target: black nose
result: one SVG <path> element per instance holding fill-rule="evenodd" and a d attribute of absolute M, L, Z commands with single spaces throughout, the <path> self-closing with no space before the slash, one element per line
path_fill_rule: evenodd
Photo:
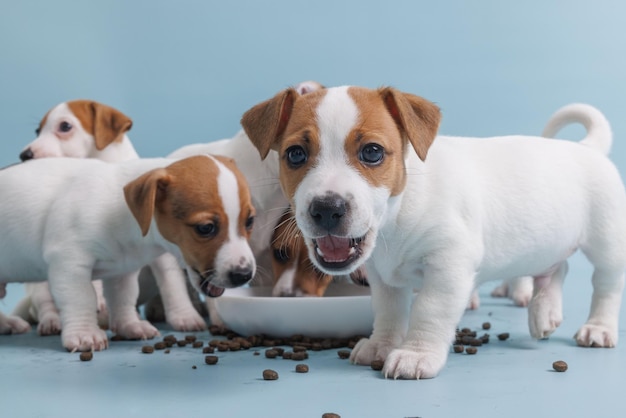
<path fill-rule="evenodd" d="M 345 200 L 340 196 L 336 194 L 330 194 L 323 197 L 314 199 L 309 206 L 309 213 L 317 225 L 328 231 L 331 231 L 336 228 L 347 211 L 347 205 Z"/>
<path fill-rule="evenodd" d="M 34 158 L 34 155 L 30 148 L 28 148 L 26 149 L 20 153 L 19 157 L 21 161 L 24 161 L 29 160 Z"/>
<path fill-rule="evenodd" d="M 252 277 L 252 272 L 251 268 L 247 267 L 243 268 L 239 267 L 235 268 L 228 273 L 228 277 L 233 287 L 241 286 L 247 283 Z"/>

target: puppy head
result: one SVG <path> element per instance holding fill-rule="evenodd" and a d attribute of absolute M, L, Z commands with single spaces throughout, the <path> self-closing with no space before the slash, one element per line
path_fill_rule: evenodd
<path fill-rule="evenodd" d="M 280 157 L 281 185 L 293 208 L 298 226 L 302 232 L 311 258 L 320 269 L 329 274 L 347 274 L 359 267 L 371 254 L 380 227 L 385 222 L 388 206 L 393 199 L 401 194 L 406 183 L 405 158 L 408 152 L 414 152 L 424 161 L 438 128 L 441 113 L 435 105 L 425 99 L 390 88 L 374 90 L 356 87 L 340 87 L 315 91 L 301 96 L 293 89 L 287 89 L 269 100 L 255 106 L 243 115 L 242 126 L 264 159 L 270 149 L 277 150 Z"/>
<path fill-rule="evenodd" d="M 331 276 L 320 271 L 311 263 L 306 246 L 291 211 L 287 211 L 282 216 L 274 231 L 271 242 L 272 256 L 272 265 L 275 281 L 274 294 L 278 296 L 322 296 L 332 280 Z"/>
<path fill-rule="evenodd" d="M 255 213 L 246 181 L 231 159 L 204 155 L 181 160 L 166 167 L 150 171 L 125 186 L 124 191 L 127 204 L 139 224 L 143 235 L 148 233 L 153 221 L 162 237 L 178 246 L 186 263 L 192 285 L 205 294 L 212 297 L 221 295 L 225 288 L 241 286 L 249 281 L 255 273 L 256 263 L 248 242 L 252 229 Z"/>
<path fill-rule="evenodd" d="M 100 151 L 112 143 L 122 140 L 126 132 L 132 128 L 132 120 L 116 109 L 97 102 L 85 100 L 76 100 L 59 104 L 48 112 L 42 119 L 36 132 L 37 138 L 32 142 L 21 152 L 20 157 L 22 161 L 35 158 L 56 157 L 66 157 L 85 158 L 92 157 L 96 151 Z"/>

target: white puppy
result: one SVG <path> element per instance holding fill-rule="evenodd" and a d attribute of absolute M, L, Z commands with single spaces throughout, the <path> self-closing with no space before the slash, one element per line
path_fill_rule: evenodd
<path fill-rule="evenodd" d="M 289 89 L 247 111 L 241 123 L 263 157 L 273 148 L 280 154 L 281 184 L 293 207 L 298 225 L 309 247 L 309 254 L 320 269 L 334 275 L 351 272 L 366 261 L 375 318 L 372 337 L 361 340 L 351 353 L 353 363 L 368 364 L 375 359 L 385 359 L 383 372 L 386 377 L 415 379 L 435 377 L 444 366 L 455 331 L 474 286 L 489 280 L 529 275 L 534 277 L 534 294 L 529 311 L 530 333 L 535 338 L 546 338 L 561 323 L 561 285 L 567 269 L 567 258 L 579 248 L 595 267 L 593 282 L 594 290 L 589 319 L 575 335 L 579 346 L 613 347 L 617 342 L 619 312 L 626 265 L 626 194 L 618 171 L 602 152 L 611 147 L 605 120 L 590 119 L 591 129 L 584 143 L 518 136 L 477 139 L 436 136 L 440 118 L 439 108 L 425 99 L 390 88 L 376 90 L 354 87 L 339 87 L 300 96 Z M 413 304 L 413 288 L 420 289 Z"/>
<path fill-rule="evenodd" d="M 138 318 L 135 308 L 138 290 L 138 269 L 168 251 L 187 263 L 191 281 L 205 293 L 218 294 L 226 287 L 243 285 L 255 272 L 255 261 L 247 242 L 251 230 L 254 212 L 246 182 L 230 159 L 205 155 L 178 161 L 163 159 L 136 160 L 123 163 L 106 163 L 91 159 L 39 159 L 0 170 L 0 191 L 5 202 L 0 207 L 0 280 L 26 282 L 48 278 L 52 294 L 61 314 L 63 346 L 70 350 L 101 350 L 107 346 L 107 335 L 97 325 L 95 295 L 91 279 L 104 279 L 104 290 L 110 313 L 110 329 L 125 338 L 151 338 L 159 333 L 153 326 Z M 14 317 L 10 319 L 0 314 L 0 332 L 20 332 L 25 322 Z"/>
<path fill-rule="evenodd" d="M 45 114 L 36 130 L 37 138 L 25 147 L 19 156 L 22 161 L 41 158 L 58 157 L 92 158 L 110 162 L 119 162 L 139 159 L 139 157 L 127 135 L 132 126 L 132 120 L 120 111 L 104 104 L 88 100 L 74 100 L 58 104 Z M 183 331 L 198 331 L 206 328 L 205 322 L 191 304 L 186 287 L 186 280 L 175 258 L 169 254 L 164 254 L 152 262 L 150 266 L 162 295 L 166 319 L 173 329 Z M 13 314 L 38 324 L 37 330 L 40 335 L 49 335 L 61 333 L 60 317 L 52 299 L 47 282 L 26 283 L 26 298 L 19 302 Z M 107 327 L 108 313 L 103 295 L 101 282 L 96 280 L 93 284 L 96 291 L 100 325 Z"/>

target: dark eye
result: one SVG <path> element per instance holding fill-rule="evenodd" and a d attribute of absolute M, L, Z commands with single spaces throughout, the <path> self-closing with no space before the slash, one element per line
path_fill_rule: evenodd
<path fill-rule="evenodd" d="M 245 226 L 246 230 L 251 230 L 254 224 L 254 216 L 249 216 L 246 221 L 246 222 Z"/>
<path fill-rule="evenodd" d="M 286 248 L 275 248 L 273 251 L 273 255 L 274 259 L 280 263 L 285 263 L 289 260 L 289 256 Z"/>
<path fill-rule="evenodd" d="M 218 231 L 216 224 L 212 223 L 208 223 L 206 224 L 198 224 L 194 225 L 194 229 L 197 234 L 202 237 L 210 237 L 216 235 Z"/>
<path fill-rule="evenodd" d="M 384 157 L 384 148 L 377 144 L 370 143 L 362 147 L 359 153 L 359 159 L 366 164 L 371 165 L 377 165 L 381 163 Z"/>
<path fill-rule="evenodd" d="M 72 129 L 72 125 L 68 122 L 66 121 L 62 121 L 59 125 L 59 131 L 62 132 L 68 132 Z"/>
<path fill-rule="evenodd" d="M 288 165 L 292 168 L 297 168 L 301 166 L 306 163 L 308 156 L 304 148 L 300 146 L 292 146 L 287 149 L 285 153 Z"/>

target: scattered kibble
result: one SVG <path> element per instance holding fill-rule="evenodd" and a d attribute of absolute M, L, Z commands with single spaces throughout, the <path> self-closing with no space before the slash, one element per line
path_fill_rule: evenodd
<path fill-rule="evenodd" d="M 213 355 L 208 355 L 206 356 L 205 357 L 205 362 L 206 364 L 211 365 L 217 364 L 218 360 L 218 357 Z"/>
<path fill-rule="evenodd" d="M 374 370 L 378 371 L 383 369 L 384 365 L 384 361 L 382 360 L 373 360 L 371 363 L 371 368 Z"/>
<path fill-rule="evenodd" d="M 148 345 L 146 345 L 141 348 L 142 353 L 150 354 L 154 352 L 154 347 Z"/>
<path fill-rule="evenodd" d="M 322 418 L 341 418 L 340 415 L 333 413 L 324 413 L 322 416 Z"/>
<path fill-rule="evenodd" d="M 197 338 L 196 335 L 187 335 L 184 337 L 187 342 L 191 343 L 195 342 Z"/>
<path fill-rule="evenodd" d="M 464 346 L 462 345 L 454 345 L 453 348 L 454 352 L 457 353 L 462 353 L 464 350 Z"/>
<path fill-rule="evenodd" d="M 484 322 L 482 325 L 482 329 L 484 330 L 488 330 L 492 327 L 491 326 L 490 322 Z"/>
<path fill-rule="evenodd" d="M 161 350 L 166 348 L 166 346 L 165 342 L 161 341 L 154 344 L 154 348 L 157 350 Z"/>
<path fill-rule="evenodd" d="M 272 359 L 277 357 L 278 356 L 278 352 L 275 350 L 273 349 L 269 349 L 265 351 L 265 357 L 268 358 L 272 358 Z"/>
<path fill-rule="evenodd" d="M 297 364 L 295 367 L 295 371 L 298 373 L 308 373 L 309 369 L 308 365 L 304 364 Z"/>
<path fill-rule="evenodd" d="M 196 365 L 192 365 L 192 369 L 197 369 L 197 366 Z"/>
<path fill-rule="evenodd" d="M 510 335 L 509 333 L 501 333 L 497 335 L 497 337 L 500 341 L 504 341 L 508 339 Z"/>
<path fill-rule="evenodd" d="M 93 357 L 93 352 L 89 351 L 91 352 L 81 352 L 79 356 L 80 360 L 83 361 L 91 361 Z"/>
<path fill-rule="evenodd" d="M 337 353 L 339 357 L 339 358 L 343 359 L 347 359 L 350 357 L 351 351 L 347 350 L 339 350 Z"/>
<path fill-rule="evenodd" d="M 264 370 L 262 375 L 264 380 L 277 380 L 278 378 L 279 377 L 277 372 L 273 370 L 269 369 L 265 369 L 267 370 Z"/>
<path fill-rule="evenodd" d="M 468 346 L 470 347 L 466 347 L 465 350 L 466 353 L 471 355 L 476 354 L 478 350 L 477 349 L 475 346 Z"/>
<path fill-rule="evenodd" d="M 565 372 L 568 368 L 568 366 L 566 362 L 564 361 L 555 361 L 552 365 L 554 370 L 557 372 Z"/>

